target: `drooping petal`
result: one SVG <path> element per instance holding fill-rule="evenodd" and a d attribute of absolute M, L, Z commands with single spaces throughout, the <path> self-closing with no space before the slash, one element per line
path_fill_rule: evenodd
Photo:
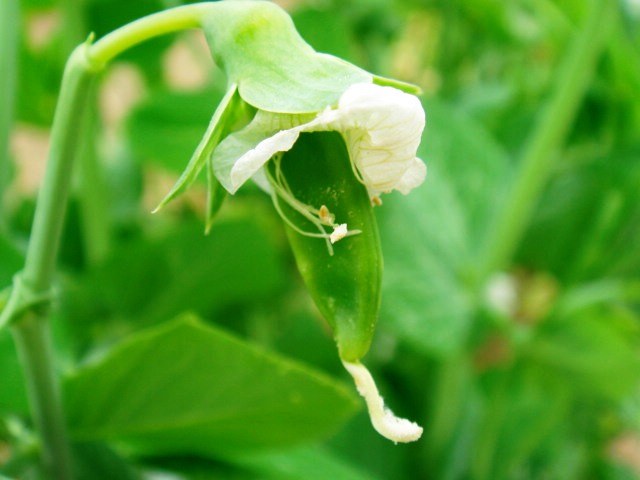
<path fill-rule="evenodd" d="M 348 145 L 351 157 L 371 195 L 375 196 L 396 189 L 406 194 L 422 182 L 426 174 L 426 167 L 416 156 L 425 124 L 425 115 L 422 106 L 417 98 L 394 88 L 362 83 L 353 85 L 342 95 L 337 109 L 340 119 L 340 130 Z"/>
<path fill-rule="evenodd" d="M 416 157 L 413 162 L 405 172 L 395 187 L 397 190 L 406 195 L 412 190 L 422 184 L 426 177 L 427 173 L 427 166 L 422 160 Z"/>
<path fill-rule="evenodd" d="M 359 393 L 365 400 L 372 424 L 377 431 L 383 436 L 395 442 L 402 442 L 403 443 L 417 441 L 421 436 L 424 429 L 417 424 L 406 419 L 398 417 L 390 410 L 385 406 L 383 398 L 380 396 L 374 380 L 367 368 L 359 362 L 349 362 L 342 360 L 343 365 L 353 378 Z"/>

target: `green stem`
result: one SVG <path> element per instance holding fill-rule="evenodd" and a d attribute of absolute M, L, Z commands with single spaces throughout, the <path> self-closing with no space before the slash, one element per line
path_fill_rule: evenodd
<path fill-rule="evenodd" d="M 9 142 L 11 126 L 13 120 L 14 102 L 16 89 L 17 69 L 17 54 L 19 42 L 20 9 L 18 0 L 3 0 L 0 4 L 0 65 L 5 73 L 0 76 L 0 229 L 6 228 L 5 202 L 4 193 L 8 185 L 11 173 L 11 168 L 9 150 Z"/>
<path fill-rule="evenodd" d="M 616 2 L 609 0 L 595 0 L 581 31 L 575 39 L 562 65 L 551 97 L 525 147 L 514 182 L 506 199 L 504 208 L 490 232 L 484 255 L 485 263 L 481 276 L 482 281 L 494 271 L 504 268 L 512 257 L 524 233 L 543 188 L 550 175 L 554 162 L 557 158 L 555 154 L 561 145 L 571 125 L 592 78 L 597 60 L 604 49 L 607 36 L 615 20 Z"/>
<path fill-rule="evenodd" d="M 24 316 L 12 331 L 21 362 L 26 375 L 27 390 L 34 421 L 40 433 L 42 445 L 41 453 L 43 465 L 48 473 L 47 477 L 56 480 L 66 480 L 71 478 L 71 464 L 65 424 L 62 418 L 62 406 L 56 377 L 54 373 L 52 363 L 53 353 L 46 318 L 38 315 L 30 314 Z"/>
<path fill-rule="evenodd" d="M 86 119 L 86 106 L 94 78 L 116 55 L 150 38 L 172 32 L 200 26 L 200 20 L 216 3 L 189 5 L 151 15 L 120 28 L 93 45 L 88 42 L 76 48 L 67 62 L 51 134 L 51 143 L 45 176 L 39 195 L 24 270 L 16 279 L 10 301 L 2 315 L 2 321 L 11 321 L 13 333 L 25 373 L 33 417 L 42 440 L 43 457 L 48 479 L 67 480 L 71 478 L 69 449 L 59 389 L 53 361 L 53 353 L 49 336 L 49 318 L 38 309 L 48 297 L 51 289 L 75 158 L 82 144 Z"/>

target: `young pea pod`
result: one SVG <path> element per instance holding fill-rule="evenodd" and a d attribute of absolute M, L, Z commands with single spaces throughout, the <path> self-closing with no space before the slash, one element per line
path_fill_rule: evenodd
<path fill-rule="evenodd" d="M 396 417 L 384 404 L 371 375 L 360 361 L 369 349 L 378 315 L 381 295 L 382 257 L 376 222 L 369 194 L 351 165 L 345 144 L 340 134 L 333 132 L 303 134 L 293 148 L 281 157 L 276 157 L 267 167 L 274 193 L 274 201 L 287 225 L 287 233 L 299 270 L 316 305 L 333 329 L 342 363 L 353 378 L 360 394 L 365 398 L 373 426 L 384 436 L 396 442 L 416 441 L 422 435 L 422 428 L 409 420 Z M 325 226 L 334 230 L 330 234 L 324 231 Z M 313 229 L 320 230 L 313 236 Z"/>
<path fill-rule="evenodd" d="M 378 315 L 381 295 L 382 257 L 377 227 L 370 198 L 365 187 L 354 174 L 345 144 L 340 134 L 333 132 L 303 134 L 293 148 L 270 166 L 271 178 L 280 177 L 285 180 L 291 195 L 310 209 L 317 211 L 319 217 L 329 217 L 340 224 L 335 231 L 346 230 L 341 225 L 346 224 L 349 231 L 354 233 L 330 246 L 325 239 L 311 236 L 300 231 L 319 233 L 316 225 L 288 203 L 277 198 L 275 200 L 289 222 L 287 233 L 300 272 L 311 296 L 323 316 L 333 329 L 341 359 L 352 363 L 363 357 L 369 349 Z M 330 230 L 335 229 L 330 225 L 324 225 Z"/>

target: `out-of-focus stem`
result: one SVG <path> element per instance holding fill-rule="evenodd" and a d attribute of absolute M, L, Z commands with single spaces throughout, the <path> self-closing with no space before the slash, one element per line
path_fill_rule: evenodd
<path fill-rule="evenodd" d="M 557 152 L 570 128 L 582 100 L 592 79 L 597 61 L 605 47 L 607 38 L 616 17 L 616 2 L 609 0 L 594 0 L 583 27 L 578 33 L 568 51 L 562 64 L 550 99 L 531 134 L 522 154 L 513 184 L 505 200 L 503 208 L 490 231 L 482 258 L 484 262 L 480 279 L 485 280 L 492 273 L 505 267 L 512 257 L 524 233 L 543 188 L 550 175 Z"/>

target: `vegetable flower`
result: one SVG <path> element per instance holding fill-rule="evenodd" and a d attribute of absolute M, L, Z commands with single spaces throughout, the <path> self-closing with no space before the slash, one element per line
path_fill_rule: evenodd
<path fill-rule="evenodd" d="M 424 110 L 416 96 L 417 88 L 400 82 L 375 76 L 335 57 L 316 52 L 300 38 L 289 16 L 270 2 L 216 2 L 216 12 L 203 25 L 214 60 L 224 69 L 229 81 L 228 91 L 215 112 L 204 136 L 181 177 L 160 206 L 184 191 L 206 165 L 208 174 L 209 190 L 208 226 L 227 193 L 233 194 L 250 178 L 272 196 L 273 204 L 285 223 L 289 240 L 300 272 L 316 305 L 333 330 L 341 359 L 366 401 L 374 427 L 383 435 L 397 442 L 415 441 L 420 437 L 423 429 L 414 423 L 396 417 L 386 408 L 369 372 L 360 362 L 370 347 L 380 304 L 382 268 L 382 256 L 373 206 L 382 204 L 379 195 L 396 190 L 405 195 L 422 183 L 426 175 L 426 166 L 416 155 L 425 124 Z"/>

